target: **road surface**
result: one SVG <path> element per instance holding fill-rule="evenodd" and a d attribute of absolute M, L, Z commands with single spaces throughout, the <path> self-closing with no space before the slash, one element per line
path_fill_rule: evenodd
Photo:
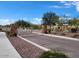
<path fill-rule="evenodd" d="M 64 38 L 63 40 L 63 38 L 51 37 L 43 35 L 41 35 L 29 32 L 30 31 L 21 31 L 17 33 L 22 37 L 31 41 L 37 44 L 46 48 L 50 48 L 48 49 L 59 51 L 64 53 L 70 57 L 75 58 L 79 58 L 79 41 L 69 40 Z"/>

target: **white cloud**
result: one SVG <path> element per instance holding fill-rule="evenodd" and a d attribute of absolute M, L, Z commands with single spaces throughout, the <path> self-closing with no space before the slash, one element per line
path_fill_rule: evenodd
<path fill-rule="evenodd" d="M 77 12 L 79 12 L 79 1 L 73 1 L 69 2 L 70 5 L 74 5 L 76 9 Z"/>
<path fill-rule="evenodd" d="M 8 25 L 14 22 L 14 21 L 11 20 L 13 19 L 0 19 L 0 25 Z"/>
<path fill-rule="evenodd" d="M 30 22 L 30 20 L 26 17 L 24 17 L 20 20 L 26 20 L 24 21 Z"/>
<path fill-rule="evenodd" d="M 73 18 L 68 18 L 68 20 L 72 19 Z"/>
<path fill-rule="evenodd" d="M 72 5 L 75 5 L 75 1 L 61 1 L 59 2 L 65 5 L 70 5 L 68 6 Z"/>
<path fill-rule="evenodd" d="M 61 1 L 59 2 L 66 6 L 72 6 L 70 5 L 72 4 L 67 1 Z"/>
<path fill-rule="evenodd" d="M 51 8 L 62 8 L 62 6 L 55 5 L 53 6 L 48 6 Z"/>
<path fill-rule="evenodd" d="M 18 20 L 16 19 L 17 20 L 13 19 L 0 19 L 0 25 L 8 25 L 15 22 L 16 21 Z M 34 24 L 41 24 L 41 20 L 43 19 L 39 18 L 34 18 L 30 20 L 28 18 L 24 17 L 22 19 L 26 21 L 30 22 Z"/>
<path fill-rule="evenodd" d="M 53 5 L 48 7 L 53 8 L 69 8 L 73 5 L 75 5 L 75 2 L 73 1 L 74 2 L 70 1 L 60 1 L 61 4 L 64 4 L 62 5 Z"/>
<path fill-rule="evenodd" d="M 70 8 L 72 6 L 68 4 L 64 4 L 66 5 L 62 5 L 58 6 L 60 5 L 48 6 L 51 8 Z"/>
<path fill-rule="evenodd" d="M 23 20 L 25 20 L 34 24 L 41 24 L 41 20 L 43 19 L 39 18 L 35 18 L 29 19 L 27 17 L 23 17 Z"/>
<path fill-rule="evenodd" d="M 66 1 L 60 1 L 60 3 L 66 3 Z"/>
<path fill-rule="evenodd" d="M 63 5 L 54 5 L 48 7 L 50 8 L 70 8 L 71 6 L 71 4 L 69 3 L 63 2 L 62 1 Z"/>
<path fill-rule="evenodd" d="M 62 1 L 59 3 L 61 3 L 67 6 L 75 6 L 77 12 L 79 12 L 79 1 Z"/>
<path fill-rule="evenodd" d="M 75 2 L 75 6 L 78 13 L 79 11 L 79 2 Z"/>
<path fill-rule="evenodd" d="M 40 18 L 33 18 L 31 22 L 34 24 L 41 24 L 41 20 L 43 19 Z"/>
<path fill-rule="evenodd" d="M 71 4 L 67 3 L 63 4 L 66 6 L 71 6 Z"/>
<path fill-rule="evenodd" d="M 70 17 L 66 18 L 62 17 L 60 17 L 59 20 L 61 21 L 65 21 L 67 19 L 67 20 L 71 20 L 73 18 Z"/>
<path fill-rule="evenodd" d="M 71 14 L 67 13 L 69 14 L 65 14 L 65 16 L 71 16 Z"/>

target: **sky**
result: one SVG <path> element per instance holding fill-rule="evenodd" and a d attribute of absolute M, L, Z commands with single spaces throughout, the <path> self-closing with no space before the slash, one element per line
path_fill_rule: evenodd
<path fill-rule="evenodd" d="M 50 11 L 55 13 L 59 16 L 61 17 L 65 15 L 69 17 L 70 18 L 79 17 L 79 1 L 0 1 L 0 25 L 5 25 L 13 23 L 18 20 L 21 20 L 22 19 L 26 21 L 30 22 L 34 24 L 41 24 L 41 21 L 44 13 L 49 12 L 50 12 Z"/>

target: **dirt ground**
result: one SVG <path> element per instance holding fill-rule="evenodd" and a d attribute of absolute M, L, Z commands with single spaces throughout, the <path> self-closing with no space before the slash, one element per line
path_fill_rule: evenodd
<path fill-rule="evenodd" d="M 67 32 L 52 32 L 54 33 L 50 33 L 53 34 L 63 36 L 75 38 L 79 38 L 79 32 L 75 33 Z"/>
<path fill-rule="evenodd" d="M 29 43 L 17 37 L 12 37 L 8 36 L 9 39 L 11 43 L 17 51 L 21 56 L 21 57 L 26 58 L 36 58 L 40 56 L 40 54 L 44 52 L 44 51 Z"/>

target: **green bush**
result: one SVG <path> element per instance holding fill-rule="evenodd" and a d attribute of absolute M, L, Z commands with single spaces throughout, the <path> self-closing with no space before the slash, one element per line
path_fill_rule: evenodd
<path fill-rule="evenodd" d="M 40 31 L 41 27 L 40 25 L 32 25 L 32 28 L 35 29 L 39 29 Z"/>
<path fill-rule="evenodd" d="M 41 58 L 68 58 L 65 54 L 54 51 L 55 52 L 49 51 L 42 53 L 40 57 Z"/>

